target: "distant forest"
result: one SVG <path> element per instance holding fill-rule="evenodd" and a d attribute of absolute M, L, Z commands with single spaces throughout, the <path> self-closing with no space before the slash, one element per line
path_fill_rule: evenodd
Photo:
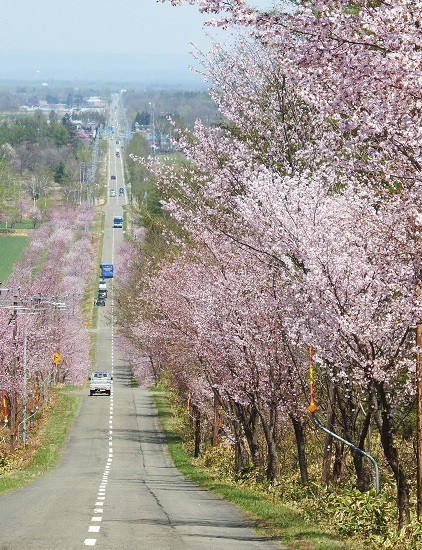
<path fill-rule="evenodd" d="M 193 91 L 181 90 L 177 91 L 167 90 L 147 90 L 137 91 L 128 90 L 124 95 L 124 103 L 129 121 L 133 124 L 138 114 L 143 116 L 143 120 L 149 125 L 149 118 L 154 110 L 156 125 L 165 126 L 164 122 L 169 116 L 183 127 L 192 127 L 198 118 L 208 125 L 212 125 L 221 117 L 214 103 L 211 99 L 207 91 Z"/>

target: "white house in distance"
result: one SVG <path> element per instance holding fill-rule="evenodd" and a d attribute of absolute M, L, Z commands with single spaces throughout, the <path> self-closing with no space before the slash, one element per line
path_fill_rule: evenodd
<path fill-rule="evenodd" d="M 96 96 L 92 96 L 87 99 L 86 102 L 87 103 L 93 108 L 105 108 L 106 106 L 106 104 L 100 97 Z"/>

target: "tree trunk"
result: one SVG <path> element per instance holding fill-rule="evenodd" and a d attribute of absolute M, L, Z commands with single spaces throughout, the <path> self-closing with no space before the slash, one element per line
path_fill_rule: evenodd
<path fill-rule="evenodd" d="M 364 492 L 368 491 L 372 484 L 372 476 L 371 465 L 368 459 L 360 454 L 352 451 L 355 469 L 357 474 L 357 487 L 359 491 Z M 370 410 L 366 415 L 364 423 L 361 432 L 360 440 L 358 445 L 360 449 L 364 450 L 365 444 L 365 440 L 367 436 L 370 424 L 371 416 Z"/>
<path fill-rule="evenodd" d="M 322 466 L 321 476 L 321 480 L 325 487 L 328 488 L 330 483 L 331 476 L 330 474 L 333 439 L 331 435 L 326 433 L 324 439 L 324 446 Z M 333 384 L 330 384 L 329 390 L 329 394 L 327 412 L 327 428 L 331 431 L 335 421 L 335 403 L 336 395 L 334 389 Z"/>
<path fill-rule="evenodd" d="M 240 442 L 236 442 L 234 446 L 235 457 L 234 462 L 234 466 L 235 472 L 239 472 L 243 466 L 244 463 L 242 449 Z"/>
<path fill-rule="evenodd" d="M 234 400 L 229 397 L 225 403 L 229 410 L 229 418 L 231 418 L 231 426 L 234 433 L 234 437 L 235 441 L 234 446 L 234 468 L 236 472 L 240 471 L 244 464 L 248 464 L 250 461 L 250 456 L 246 448 L 244 438 L 243 422 L 241 416 L 245 416 L 246 408 L 238 405 Z"/>
<path fill-rule="evenodd" d="M 398 522 L 398 528 L 400 529 L 409 523 L 410 519 L 409 498 L 409 489 L 406 475 L 403 467 L 400 463 L 397 450 L 393 444 L 393 439 L 391 431 L 391 424 L 387 413 L 383 410 L 382 417 L 381 441 L 386 459 L 394 474 L 396 480 L 397 490 Z"/>
<path fill-rule="evenodd" d="M 191 404 L 191 409 L 193 414 L 194 420 L 194 457 L 196 458 L 200 455 L 201 432 L 200 409 L 195 404 Z"/>
<path fill-rule="evenodd" d="M 212 437 L 212 445 L 217 446 L 220 441 L 220 427 L 222 419 L 221 416 L 221 401 L 217 391 L 214 389 L 214 419 Z"/>
<path fill-rule="evenodd" d="M 345 439 L 363 450 L 363 446 L 369 427 L 370 413 L 367 414 L 364 422 L 360 429 L 355 417 L 353 411 L 357 409 L 357 404 L 352 401 L 350 397 L 346 398 L 337 386 L 336 391 L 337 401 L 341 414 Z M 369 491 L 371 484 L 371 472 L 369 463 L 362 455 L 356 452 L 352 451 L 352 456 L 357 478 L 357 487 L 359 491 L 364 492 Z"/>
<path fill-rule="evenodd" d="M 266 473 L 268 481 L 273 482 L 278 478 L 279 474 L 279 459 L 277 447 L 274 438 L 270 435 L 267 441 L 268 449 L 268 458 L 267 471 Z"/>
<path fill-rule="evenodd" d="M 240 420 L 245 435 L 249 450 L 252 463 L 256 467 L 262 466 L 262 462 L 259 441 L 259 437 L 258 422 L 259 418 L 258 413 L 255 407 L 247 407 L 235 404 L 237 415 Z"/>
<path fill-rule="evenodd" d="M 271 407 L 269 413 L 269 420 L 266 419 L 264 413 L 258 411 L 263 429 L 267 445 L 267 468 L 266 475 L 268 481 L 273 482 L 279 477 L 279 456 L 276 442 L 275 433 L 277 414 L 275 408 Z"/>
<path fill-rule="evenodd" d="M 290 416 L 294 428 L 296 440 L 300 472 L 301 476 L 301 480 L 303 484 L 308 484 L 308 477 L 307 462 L 305 450 L 305 435 L 304 431 L 303 426 L 299 421 L 292 416 Z"/>
<path fill-rule="evenodd" d="M 343 467 L 345 455 L 344 448 L 344 444 L 338 441 L 334 441 L 334 448 L 335 452 L 334 455 L 333 474 L 332 479 L 334 488 L 338 486 L 341 478 Z"/>
<path fill-rule="evenodd" d="M 8 418 L 10 434 L 10 452 L 12 455 L 15 451 L 16 443 L 16 427 L 17 405 L 17 401 L 16 396 L 12 395 L 8 395 L 7 400 Z"/>
<path fill-rule="evenodd" d="M 397 449 L 394 445 L 393 427 L 391 421 L 390 408 L 383 384 L 381 383 L 376 385 L 377 394 L 381 407 L 381 420 L 378 414 L 374 414 L 375 419 L 381 436 L 381 442 L 385 457 L 394 475 L 396 481 L 397 491 L 398 523 L 398 528 L 401 529 L 409 523 L 410 519 L 409 496 L 409 488 L 407 478 L 403 466 L 400 461 L 399 455 Z"/>
<path fill-rule="evenodd" d="M 371 487 L 372 483 L 372 479 L 370 465 L 368 459 L 360 454 L 352 450 L 352 454 L 353 460 L 354 465 L 357 476 L 357 489 L 361 492 L 367 492 Z"/>
<path fill-rule="evenodd" d="M 154 381 L 154 385 L 157 386 L 159 382 L 159 364 L 156 366 L 151 355 L 149 355 L 149 359 L 152 373 Z"/>

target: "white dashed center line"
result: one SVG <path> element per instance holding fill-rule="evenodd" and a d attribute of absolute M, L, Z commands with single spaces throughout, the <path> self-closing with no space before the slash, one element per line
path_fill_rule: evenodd
<path fill-rule="evenodd" d="M 91 523 L 98 523 L 102 522 L 105 502 L 105 493 L 113 457 L 112 441 L 113 415 L 114 406 L 113 401 L 113 384 L 112 386 L 109 405 L 109 451 L 107 460 L 102 477 L 102 481 L 99 487 L 97 494 L 94 511 L 95 514 L 102 514 L 91 517 Z M 114 300 L 112 296 L 111 301 L 111 373 L 113 376 L 114 368 Z M 111 253 L 112 259 L 112 263 L 114 263 L 115 242 L 115 232 L 113 227 L 112 236 L 112 249 Z M 98 539 L 88 538 L 84 540 L 84 546 L 95 546 Z M 100 533 L 100 525 L 89 525 L 88 530 L 89 533 Z M 113 281 L 111 279 L 111 285 L 113 291 Z"/>

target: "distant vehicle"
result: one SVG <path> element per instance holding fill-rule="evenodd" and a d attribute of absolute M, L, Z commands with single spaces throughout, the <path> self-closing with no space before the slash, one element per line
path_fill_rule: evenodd
<path fill-rule="evenodd" d="M 112 377 L 109 372 L 103 371 L 105 372 L 99 372 L 95 371 L 97 372 L 93 372 L 90 378 L 90 394 L 91 396 L 98 393 L 104 393 L 107 395 L 111 395 Z"/>
<path fill-rule="evenodd" d="M 106 298 L 107 296 L 107 288 L 106 284 L 105 279 L 100 279 L 100 281 L 98 291 L 98 297 Z"/>
<path fill-rule="evenodd" d="M 101 275 L 104 278 L 113 278 L 114 272 L 114 268 L 113 264 L 109 263 L 102 263 L 101 265 L 100 263 Z"/>
<path fill-rule="evenodd" d="M 120 157 L 120 153 L 118 149 L 116 147 L 116 153 L 115 151 L 116 157 Z"/>
<path fill-rule="evenodd" d="M 123 218 L 120 216 L 114 216 L 113 223 L 113 228 L 123 228 Z"/>
<path fill-rule="evenodd" d="M 99 288 L 98 292 L 98 296 L 97 301 L 100 300 L 105 300 L 107 297 L 107 290 L 100 290 Z"/>
<path fill-rule="evenodd" d="M 111 175 L 111 180 L 116 180 L 116 176 L 115 175 Z"/>
<path fill-rule="evenodd" d="M 100 296 L 94 301 L 94 305 L 97 306 L 105 306 L 106 304 L 105 298 Z"/>
<path fill-rule="evenodd" d="M 115 189 L 111 189 L 110 192 L 110 196 L 112 197 L 116 197 L 116 191 Z"/>

